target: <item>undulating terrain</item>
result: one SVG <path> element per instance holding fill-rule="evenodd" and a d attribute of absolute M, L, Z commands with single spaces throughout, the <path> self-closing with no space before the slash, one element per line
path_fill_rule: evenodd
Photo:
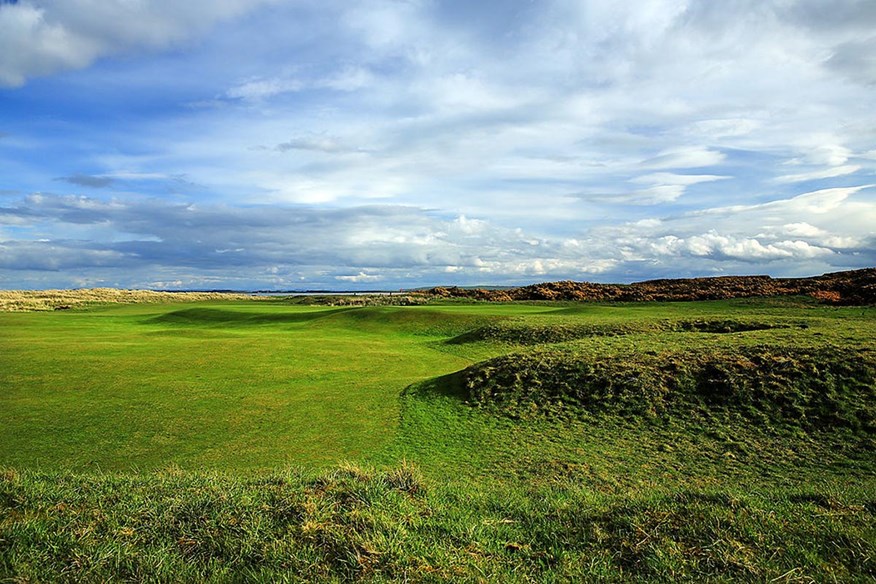
<path fill-rule="evenodd" d="M 418 305 L 328 306 L 291 298 L 209 300 L 126 304 L 85 302 L 49 312 L 0 312 L 0 580 L 317 581 L 774 581 L 872 581 L 876 572 L 876 315 L 874 307 L 836 305 L 815 294 L 684 302 L 476 302 L 465 299 L 426 297 Z"/>

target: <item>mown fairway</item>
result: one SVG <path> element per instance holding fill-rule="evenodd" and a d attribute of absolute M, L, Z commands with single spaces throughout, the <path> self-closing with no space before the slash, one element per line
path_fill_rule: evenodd
<path fill-rule="evenodd" d="M 0 400 L 0 465 L 46 468 L 150 469 L 175 464 L 185 468 L 237 469 L 271 468 L 291 463 L 322 464 L 371 455 L 394 436 L 398 422 L 400 393 L 410 383 L 461 369 L 469 360 L 434 348 L 435 341 L 464 329 L 465 323 L 510 311 L 500 306 L 437 312 L 426 308 L 341 308 L 255 303 L 110 306 L 83 311 L 39 313 L 0 313 Z M 544 308 L 519 307 L 509 312 L 523 314 Z"/>
<path fill-rule="evenodd" d="M 425 347 L 423 338 L 387 327 L 371 331 L 346 318 L 343 309 L 256 304 L 113 306 L 75 313 L 3 314 L 0 381 L 4 406 L 0 415 L 0 464 L 47 468 L 151 469 L 177 463 L 180 467 L 230 469 L 281 466 L 288 463 L 322 464 L 369 454 L 391 439 L 398 419 L 398 395 L 409 383 L 463 366 L 465 361 Z"/>
<path fill-rule="evenodd" d="M 876 309 L 823 306 L 810 299 L 787 298 L 663 304 L 494 304 L 434 303 L 422 306 L 319 307 L 277 301 L 108 306 L 44 313 L 0 313 L 0 470 L 0 565 L 0 577 L 92 579 L 239 580 L 479 580 L 510 581 L 730 579 L 757 581 L 868 580 L 876 576 L 876 387 Z"/>

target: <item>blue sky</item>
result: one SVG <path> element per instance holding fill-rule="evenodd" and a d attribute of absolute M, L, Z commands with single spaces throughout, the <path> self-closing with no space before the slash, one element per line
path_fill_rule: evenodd
<path fill-rule="evenodd" d="M 876 2 L 861 0 L 612 1 L 520 0 L 474 2 L 426 0 L 344 1 L 164 0 L 23 0 L 0 3 L 0 288 L 90 287 L 391 289 L 436 284 L 518 284 L 561 279 L 626 282 L 651 278 L 744 274 L 795 276 L 876 266 Z"/>

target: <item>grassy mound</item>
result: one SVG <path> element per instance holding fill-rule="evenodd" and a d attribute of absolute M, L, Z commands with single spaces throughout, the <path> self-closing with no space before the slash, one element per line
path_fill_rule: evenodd
<path fill-rule="evenodd" d="M 614 336 L 640 332 L 646 328 L 638 324 L 612 324 L 566 323 L 534 324 L 516 321 L 490 323 L 447 340 L 448 344 L 457 345 L 480 342 L 504 343 L 508 344 L 529 345 L 560 343 L 589 337 Z"/>
<path fill-rule="evenodd" d="M 872 436 L 876 429 L 876 356 L 871 352 L 832 348 L 808 349 L 756 345 L 735 350 L 650 353 L 607 357 L 594 357 L 567 350 L 505 355 L 472 366 L 461 374 L 471 402 L 515 416 L 525 416 L 541 412 L 553 413 L 574 412 L 644 416 L 677 415 L 731 416 L 810 429 L 846 428 L 860 434 Z"/>
<path fill-rule="evenodd" d="M 465 332 L 448 340 L 447 344 L 458 345 L 470 343 L 499 343 L 528 346 L 532 345 L 560 343 L 593 337 L 610 337 L 661 331 L 724 334 L 790 328 L 788 323 L 729 319 L 697 319 L 673 321 L 642 321 L 617 323 L 559 322 L 534 323 L 526 321 L 510 320 L 494 322 Z"/>
<path fill-rule="evenodd" d="M 446 336 L 457 335 L 492 318 L 474 314 L 446 312 L 427 307 L 411 307 L 406 310 L 388 306 L 368 306 L 362 308 L 337 310 L 332 317 L 332 325 L 352 328 L 358 331 L 384 333 L 388 331 L 399 332 L 421 336 Z"/>

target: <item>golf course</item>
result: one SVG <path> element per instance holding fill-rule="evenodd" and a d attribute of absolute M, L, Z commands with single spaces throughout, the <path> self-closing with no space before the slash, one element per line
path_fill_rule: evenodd
<path fill-rule="evenodd" d="M 364 2 L 280 0 L 0 0 L 0 584 L 675 584 L 876 584 L 876 0 L 639 0 L 369 0 Z"/>
<path fill-rule="evenodd" d="M 872 307 L 826 305 L 809 296 L 687 302 L 489 302 L 436 298 L 407 307 L 379 299 L 361 306 L 334 306 L 291 297 L 121 304 L 90 302 L 65 310 L 0 313 L 0 579 L 94 581 L 633 581 L 868 581 L 876 575 L 876 312 Z"/>

